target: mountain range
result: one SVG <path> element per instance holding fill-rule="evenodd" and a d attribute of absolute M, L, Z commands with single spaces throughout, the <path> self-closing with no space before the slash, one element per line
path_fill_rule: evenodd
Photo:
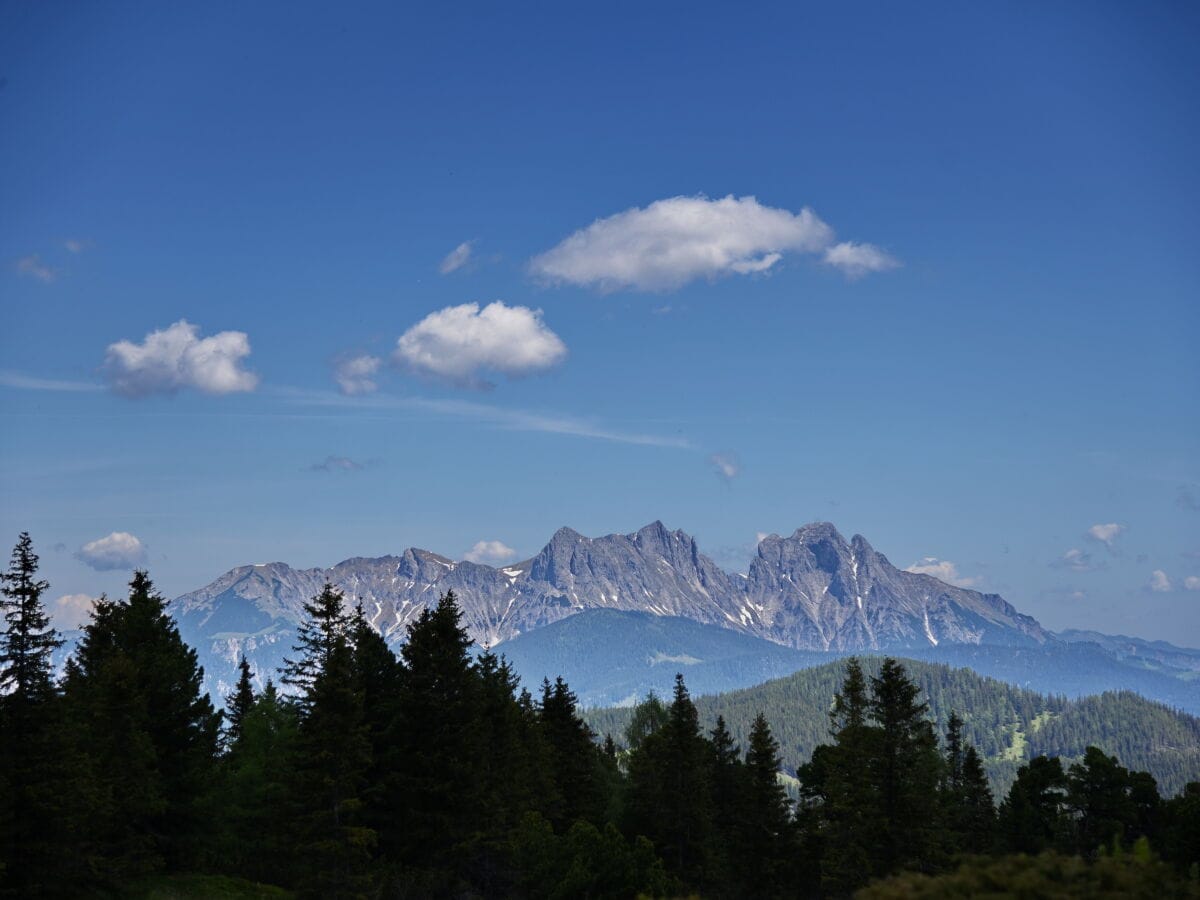
<path fill-rule="evenodd" d="M 978 592 L 895 567 L 859 534 L 847 541 L 830 522 L 808 524 L 788 536 L 770 535 L 760 541 L 745 573 L 728 573 L 701 552 L 692 536 L 656 521 L 633 533 L 591 538 L 561 527 L 535 557 L 495 568 L 414 548 L 394 556 L 348 559 L 328 568 L 297 569 L 280 562 L 239 567 L 169 603 L 184 638 L 199 650 L 208 690 L 219 697 L 231 688 L 240 656 L 245 653 L 262 683 L 279 669 L 294 643 L 304 604 L 329 583 L 345 592 L 396 650 L 404 642 L 408 625 L 447 590 L 456 593 L 471 638 L 510 657 L 526 684 L 562 673 L 589 706 L 626 701 L 648 689 L 669 686 L 673 658 L 702 693 L 742 687 L 850 653 L 890 653 L 958 665 L 1042 691 L 1073 696 L 1126 688 L 1178 708 L 1200 713 L 1199 651 L 1087 632 L 1052 633 L 997 595 Z"/>

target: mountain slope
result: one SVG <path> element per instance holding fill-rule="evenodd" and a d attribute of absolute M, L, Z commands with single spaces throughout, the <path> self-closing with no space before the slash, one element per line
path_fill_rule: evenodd
<path fill-rule="evenodd" d="M 1022 763 L 1041 753 L 1079 758 L 1090 744 L 1117 755 L 1124 766 L 1153 773 L 1165 795 L 1178 792 L 1189 781 L 1200 780 L 1200 720 L 1127 692 L 1114 692 L 1078 700 L 1043 695 L 987 678 L 969 670 L 905 659 L 903 665 L 919 684 L 940 732 L 952 710 L 964 719 L 964 735 L 983 755 L 995 789 L 1005 791 Z M 829 708 L 844 676 L 844 662 L 836 661 L 747 689 L 695 699 L 705 730 L 713 728 L 717 715 L 723 715 L 735 739 L 745 749 L 753 716 L 762 711 L 780 742 L 785 768 L 793 771 L 809 759 L 815 745 L 829 742 Z M 618 742 L 632 712 L 628 707 L 586 711 L 585 717 L 598 734 L 611 734 Z M 877 672 L 881 658 L 868 656 L 861 661 L 869 675 Z"/>
<path fill-rule="evenodd" d="M 465 625 L 476 642 L 493 646 L 588 609 L 602 608 L 680 617 L 726 628 L 802 650 L 898 650 L 953 642 L 1037 645 L 1052 639 L 1032 618 L 1019 614 L 1000 597 L 954 587 L 927 576 L 900 571 L 859 536 L 847 542 L 830 523 L 815 523 L 785 537 L 771 536 L 761 542 L 746 576 L 729 575 L 702 554 L 693 538 L 655 522 L 633 533 L 589 538 L 565 527 L 531 560 L 499 568 L 451 559 L 413 548 L 398 556 L 348 559 L 328 569 L 295 569 L 282 563 L 235 568 L 206 587 L 173 600 L 171 608 L 187 641 L 201 649 L 213 689 L 226 690 L 240 653 L 246 653 L 260 673 L 274 670 L 290 647 L 304 604 L 327 580 L 362 604 L 371 623 L 395 646 L 403 641 L 407 625 L 430 603 L 451 589 L 459 596 Z"/>
<path fill-rule="evenodd" d="M 800 651 L 727 629 L 701 624 L 684 618 L 606 609 L 588 610 L 504 643 L 496 650 L 506 657 L 524 685 L 534 691 L 543 678 L 563 677 L 586 707 L 635 702 L 652 690 L 663 696 L 669 696 L 676 672 L 684 671 L 693 693 L 716 693 L 755 684 L 829 661 L 830 654 Z"/>

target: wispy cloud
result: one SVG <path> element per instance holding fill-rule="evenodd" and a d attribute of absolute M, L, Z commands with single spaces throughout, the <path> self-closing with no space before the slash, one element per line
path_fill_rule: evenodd
<path fill-rule="evenodd" d="M 824 261 L 853 277 L 898 266 L 899 262 L 871 244 L 834 243 L 834 231 L 808 207 L 796 212 L 762 205 L 752 196 L 737 198 L 731 195 L 719 199 L 679 196 L 657 201 L 644 208 L 633 208 L 596 221 L 531 260 L 529 267 L 534 276 L 549 283 L 587 286 L 606 291 L 631 288 L 646 291 L 672 290 L 696 279 L 762 273 L 773 269 L 788 252 L 823 254 Z"/>
<path fill-rule="evenodd" d="M 374 378 L 375 374 L 382 364 L 381 358 L 366 354 L 342 359 L 334 364 L 334 378 L 343 394 L 356 395 L 374 392 L 378 386 Z"/>
<path fill-rule="evenodd" d="M 415 396 L 401 396 L 379 393 L 351 398 L 331 391 L 315 391 L 277 386 L 271 392 L 290 402 L 309 405 L 382 410 L 408 410 L 423 411 L 483 423 L 507 430 L 537 432 L 588 438 L 635 445 L 694 450 L 693 444 L 685 438 L 625 431 L 606 427 L 594 422 L 569 416 L 501 407 L 467 400 L 430 398 Z"/>
<path fill-rule="evenodd" d="M 520 306 L 510 307 L 497 300 L 482 308 L 476 302 L 448 307 L 430 314 L 406 331 L 398 340 L 393 358 L 396 363 L 417 373 L 435 377 L 460 386 L 490 387 L 481 372 L 498 372 L 513 378 L 555 366 L 566 358 L 567 349 L 564 343 L 542 320 L 542 311 Z"/>
<path fill-rule="evenodd" d="M 39 254 L 31 254 L 17 260 L 15 264 L 16 271 L 20 274 L 46 283 L 50 283 L 56 280 L 57 272 L 41 260 Z"/>
<path fill-rule="evenodd" d="M 450 274 L 465 266 L 471 259 L 474 241 L 465 241 L 456 247 L 444 257 L 439 266 L 439 272 L 444 275 Z"/>
<path fill-rule="evenodd" d="M 517 556 L 517 551 L 498 540 L 480 540 L 463 557 L 467 560 L 473 562 L 493 565 L 511 560 Z"/>
<path fill-rule="evenodd" d="M 199 327 L 181 319 L 167 328 L 148 333 L 140 344 L 125 339 L 108 346 L 104 370 L 113 390 L 125 396 L 140 397 L 157 393 L 173 393 L 184 388 L 193 388 L 206 393 L 219 394 L 254 391 L 258 384 L 258 376 L 241 368 L 241 363 L 250 353 L 250 344 L 246 333 L 228 330 L 202 339 L 199 335 Z"/>
<path fill-rule="evenodd" d="M 1053 568 L 1063 568 L 1071 571 L 1082 572 L 1094 571 L 1104 568 L 1104 564 L 1100 562 L 1094 562 L 1091 554 L 1078 548 L 1071 548 L 1058 559 L 1050 564 Z"/>
<path fill-rule="evenodd" d="M 935 557 L 926 557 L 906 568 L 907 572 L 929 575 L 939 580 L 959 587 L 968 588 L 978 586 L 980 578 L 965 576 L 960 574 L 955 563 L 947 560 L 942 560 Z"/>
<path fill-rule="evenodd" d="M 1200 577 L 1196 576 L 1187 576 L 1183 582 L 1184 589 L 1188 591 L 1200 591 Z"/>
<path fill-rule="evenodd" d="M 91 247 L 91 241 L 86 239 L 78 239 L 72 238 L 64 241 L 63 245 L 71 254 L 80 254 Z"/>
<path fill-rule="evenodd" d="M 75 555 L 78 560 L 98 571 L 132 569 L 145 563 L 148 557 L 146 548 L 139 538 L 128 532 L 113 532 L 107 536 L 85 544 Z"/>
<path fill-rule="evenodd" d="M 75 392 L 89 392 L 104 391 L 103 386 L 94 383 L 42 378 L 9 371 L 0 371 L 0 386 L 17 389 L 40 391 Z"/>
<path fill-rule="evenodd" d="M 851 242 L 843 242 L 827 248 L 823 256 L 825 263 L 839 269 L 851 280 L 856 280 L 870 273 L 886 271 L 897 268 L 901 265 L 899 261 L 879 248 L 871 244 Z"/>
<path fill-rule="evenodd" d="M 334 472 L 338 471 L 347 472 L 361 471 L 366 468 L 369 463 L 362 463 L 347 457 L 330 455 L 323 460 L 308 467 L 308 471 L 321 472 Z"/>
<path fill-rule="evenodd" d="M 718 476 L 729 483 L 740 474 L 741 468 L 740 462 L 735 454 L 727 452 L 720 452 L 710 455 L 709 460 Z"/>

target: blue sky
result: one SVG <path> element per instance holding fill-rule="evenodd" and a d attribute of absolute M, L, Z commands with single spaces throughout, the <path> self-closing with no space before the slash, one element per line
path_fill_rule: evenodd
<path fill-rule="evenodd" d="M 198 587 L 234 565 L 278 559 L 305 566 L 417 547 L 487 560 L 531 556 L 561 524 L 592 534 L 632 530 L 656 518 L 688 531 L 725 567 L 744 567 L 759 535 L 825 519 L 866 537 L 899 566 L 919 565 L 1005 597 L 1052 628 L 1088 627 L 1200 645 L 1200 257 L 1197 248 L 1200 14 L 1189 4 L 865 4 L 524 6 L 48 3 L 0 5 L 0 353 L 0 534 L 31 530 L 64 616 L 100 592 L 120 593 L 130 565 L 142 563 L 169 596 Z"/>

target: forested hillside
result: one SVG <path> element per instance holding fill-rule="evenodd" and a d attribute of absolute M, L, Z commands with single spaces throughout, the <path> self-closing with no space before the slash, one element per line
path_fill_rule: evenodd
<path fill-rule="evenodd" d="M 586 725 L 571 687 L 560 677 L 529 692 L 496 653 L 475 653 L 454 594 L 448 592 L 410 624 L 399 656 L 330 583 L 309 601 L 281 677 L 293 694 L 284 697 L 270 680 L 258 691 L 246 659 L 221 712 L 202 691 L 203 672 L 145 571 L 135 572 L 126 599 L 99 600 L 61 679 L 55 677 L 51 657 L 60 640 L 47 617 L 31 539 L 22 534 L 0 586 L 0 896 L 278 896 L 280 887 L 311 898 L 431 897 L 558 898 L 850 896 L 870 881 L 903 872 L 946 873 L 969 855 L 1057 852 L 1072 866 L 1101 866 L 1109 848 L 1135 847 L 1132 877 L 1153 873 L 1165 886 L 1182 886 L 1199 860 L 1200 780 L 1175 797 L 1163 797 L 1153 777 L 1090 745 L 1076 761 L 1038 755 L 1020 768 L 998 809 L 972 735 L 994 751 L 989 732 L 1017 726 L 1033 735 L 1059 722 L 1064 742 L 1080 739 L 1075 726 L 1126 714 L 1122 706 L 1055 703 L 981 679 L 963 681 L 944 667 L 914 667 L 915 679 L 896 659 L 872 660 L 866 673 L 856 660 L 707 701 L 708 712 L 727 712 L 706 729 L 682 675 L 676 677 L 669 704 L 653 699 L 632 709 L 621 748 Z M 766 710 L 794 751 L 802 744 L 794 723 L 825 720 L 828 733 L 796 772 L 795 803 L 781 784 L 784 756 Z M 1151 722 L 1128 697 L 1132 713 L 1120 727 L 1164 745 L 1182 741 L 1169 714 Z M 947 718 L 943 728 L 931 721 L 927 696 Z M 969 730 L 951 708 L 972 715 Z"/>
<path fill-rule="evenodd" d="M 952 711 L 963 717 L 964 736 L 981 752 L 994 790 L 1007 790 L 1021 765 L 1040 753 L 1078 760 L 1089 745 L 1098 746 L 1134 768 L 1152 773 L 1165 793 L 1178 793 L 1187 782 L 1200 778 L 1200 720 L 1127 692 L 1112 692 L 1079 700 L 1042 695 L 958 668 L 906 659 L 903 664 L 922 689 L 939 728 L 944 728 Z M 760 712 L 766 716 L 780 742 L 785 766 L 793 772 L 810 758 L 814 747 L 829 741 L 829 712 L 845 668 L 841 661 L 798 672 L 751 688 L 695 699 L 703 724 L 710 729 L 721 715 L 737 741 L 745 744 L 753 718 Z M 633 713 L 627 707 L 585 712 L 586 721 L 599 733 L 620 738 Z M 861 660 L 866 672 L 876 673 L 883 659 L 871 656 Z"/>

